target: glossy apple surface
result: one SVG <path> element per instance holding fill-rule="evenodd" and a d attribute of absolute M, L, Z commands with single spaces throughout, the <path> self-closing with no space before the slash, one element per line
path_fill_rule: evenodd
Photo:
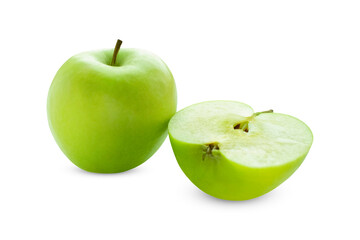
<path fill-rule="evenodd" d="M 167 135 L 167 126 L 170 119 L 176 111 L 176 104 L 177 100 L 175 83 L 172 75 L 166 64 L 157 56 L 147 51 L 136 49 L 120 49 L 114 66 L 109 66 L 112 60 L 113 50 L 109 49 L 82 53 L 74 56 L 64 63 L 55 76 L 49 90 L 47 105 L 48 120 L 51 131 L 57 143 L 66 156 L 77 166 L 87 171 L 105 173 L 112 173 L 125 171 L 140 165 L 153 155 L 163 142 Z"/>
<path fill-rule="evenodd" d="M 260 196 L 274 189 L 294 173 L 303 161 L 311 146 L 313 138 L 311 130 L 301 121 L 293 117 L 283 114 L 266 112 L 260 113 L 254 113 L 253 109 L 247 105 L 239 102 L 227 101 L 211 101 L 193 105 L 176 113 L 169 123 L 169 135 L 172 147 L 178 163 L 185 174 L 199 189 L 217 198 L 229 200 L 246 200 Z"/>

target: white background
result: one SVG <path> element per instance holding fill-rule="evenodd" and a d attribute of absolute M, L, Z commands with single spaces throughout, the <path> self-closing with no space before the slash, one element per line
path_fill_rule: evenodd
<path fill-rule="evenodd" d="M 359 155 L 360 143 L 360 86 L 360 1 L 305 0 L 301 1 L 154 1 L 119 0 L 115 1 L 0 1 L 1 42 L 0 47 L 0 142 L 0 239 L 175 239 L 360 239 L 360 196 L 360 159 Z M 241 202 L 219 200 L 202 193 L 183 174 L 174 157 L 168 139 L 151 159 L 137 168 L 124 173 L 105 175 L 84 172 L 72 164 L 60 151 L 49 130 L 46 114 L 47 91 L 58 68 L 71 56 L 82 51 L 113 47 L 117 38 L 123 39 L 123 46 L 147 49 L 159 55 L 172 70 L 178 89 L 178 109 L 206 100 L 235 100 L 247 103 L 257 111 L 271 109 L 298 117 L 310 126 L 314 135 L 314 143 L 307 158 L 295 174 L 275 190 L 257 199 Z"/>

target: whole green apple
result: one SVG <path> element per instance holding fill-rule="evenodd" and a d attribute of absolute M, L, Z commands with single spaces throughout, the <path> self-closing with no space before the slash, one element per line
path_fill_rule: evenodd
<path fill-rule="evenodd" d="M 167 136 L 167 124 L 176 111 L 176 104 L 177 100 L 175 83 L 172 75 L 166 64 L 157 56 L 147 51 L 136 49 L 120 49 L 121 41 L 118 41 L 115 49 L 92 51 L 75 55 L 65 62 L 54 78 L 48 93 L 47 108 L 48 120 L 52 134 L 63 153 L 76 165 L 86 171 L 104 173 L 122 172 L 133 168 L 141 164 L 151 157 L 161 145 Z"/>
<path fill-rule="evenodd" d="M 193 105 L 178 112 L 169 122 L 169 135 L 172 147 L 178 163 L 185 174 L 195 185 L 203 191 L 215 197 L 228 200 L 246 200 L 260 196 L 274 189 L 295 172 L 306 156 L 312 144 L 313 138 L 311 130 L 302 122 L 294 117 L 269 111 L 254 113 L 253 109 L 246 104 L 230 101 L 211 101 Z"/>

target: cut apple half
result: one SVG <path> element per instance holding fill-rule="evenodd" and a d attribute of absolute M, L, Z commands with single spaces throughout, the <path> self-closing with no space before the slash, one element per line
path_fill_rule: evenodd
<path fill-rule="evenodd" d="M 260 196 L 274 189 L 284 181 L 300 166 L 310 149 L 313 139 L 312 133 L 308 126 L 301 121 L 291 116 L 270 111 L 254 113 L 251 107 L 243 103 L 231 101 L 211 101 L 193 105 L 176 113 L 169 123 L 169 134 L 172 147 L 178 163 L 185 174 L 197 187 L 208 194 L 221 199 L 232 200 L 246 200 Z"/>

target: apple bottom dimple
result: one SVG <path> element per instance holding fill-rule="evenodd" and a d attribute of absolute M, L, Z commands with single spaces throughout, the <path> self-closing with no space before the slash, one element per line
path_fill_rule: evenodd
<path fill-rule="evenodd" d="M 205 158 L 212 158 L 214 157 L 213 152 L 214 151 L 219 150 L 219 143 L 215 142 L 213 143 L 206 144 L 201 148 L 203 149 L 202 160 L 205 160 Z"/>
<path fill-rule="evenodd" d="M 207 145 L 193 144 L 178 141 L 171 136 L 170 139 L 177 160 L 181 168 L 188 178 L 201 190 L 210 195 L 221 199 L 230 200 L 246 200 L 258 197 L 274 189 L 289 177 L 299 167 L 306 155 L 302 156 L 295 160 L 279 166 L 265 167 L 248 167 L 234 162 L 226 158 L 221 152 L 221 143 L 218 150 L 213 143 Z M 211 152 L 207 149 L 211 148 Z"/>

